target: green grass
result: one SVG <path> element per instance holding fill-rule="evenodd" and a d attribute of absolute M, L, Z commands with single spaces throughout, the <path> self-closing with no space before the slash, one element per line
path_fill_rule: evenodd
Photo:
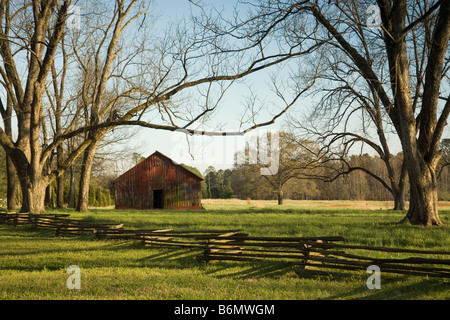
<path fill-rule="evenodd" d="M 298 277 L 290 266 L 278 263 L 218 262 L 206 264 L 196 259 L 198 252 L 181 249 L 168 249 L 144 247 L 137 241 L 97 240 L 90 236 L 70 237 L 56 237 L 52 231 L 32 228 L 28 226 L 15 227 L 1 225 L 0 232 L 0 299 L 158 299 L 173 300 L 206 299 L 229 300 L 252 299 L 315 299 L 450 299 L 450 280 L 387 274 L 382 274 L 382 289 L 370 290 L 365 286 L 368 275 L 364 272 L 354 272 L 347 275 Z M 440 211 L 441 220 L 447 225 L 436 228 L 424 228 L 396 223 L 406 214 L 384 209 L 383 204 L 371 203 L 370 208 L 378 207 L 382 208 L 367 210 L 351 203 L 335 202 L 288 202 L 281 208 L 270 202 L 210 202 L 205 203 L 206 211 L 151 211 L 96 209 L 86 213 L 79 213 L 68 210 L 48 210 L 53 213 L 71 213 L 71 218 L 91 221 L 123 223 L 126 229 L 173 228 L 178 230 L 195 229 L 240 229 L 252 235 L 277 236 L 325 236 L 342 235 L 348 244 L 361 244 L 423 249 L 450 250 L 449 206 Z M 67 275 L 66 270 L 69 265 L 78 265 L 81 269 L 81 290 L 69 290 L 66 286 Z"/>

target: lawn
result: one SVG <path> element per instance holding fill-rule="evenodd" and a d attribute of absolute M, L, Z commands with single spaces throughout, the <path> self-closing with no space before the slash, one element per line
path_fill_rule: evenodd
<path fill-rule="evenodd" d="M 67 237 L 55 236 L 53 231 L 37 229 L 27 226 L 16 227 L 0 225 L 0 299 L 98 299 L 231 300 L 262 299 L 266 300 L 369 299 L 426 299 L 439 300 L 450 299 L 450 280 L 402 275 L 382 274 L 381 290 L 370 290 L 366 287 L 367 273 L 357 272 L 332 276 L 297 276 L 292 267 L 281 263 L 221 262 L 204 263 L 196 258 L 200 252 L 183 249 L 169 249 L 146 247 L 136 241 L 114 240 L 98 240 L 89 236 Z M 445 227 L 426 228 L 397 224 L 406 213 L 389 210 L 391 204 L 382 202 L 342 202 L 288 201 L 281 207 L 270 201 L 205 200 L 203 211 L 149 211 L 102 209 L 93 209 L 86 213 L 79 213 L 69 210 L 48 210 L 52 213 L 71 213 L 71 218 L 91 221 L 123 223 L 125 228 L 132 229 L 172 228 L 177 230 L 200 229 L 240 229 L 252 235 L 277 236 L 343 236 L 346 244 L 360 244 L 422 249 L 450 250 L 450 203 L 440 203 L 440 215 Z M 69 276 L 66 272 L 69 265 L 78 265 L 81 271 L 81 290 L 69 290 L 65 284 Z"/>

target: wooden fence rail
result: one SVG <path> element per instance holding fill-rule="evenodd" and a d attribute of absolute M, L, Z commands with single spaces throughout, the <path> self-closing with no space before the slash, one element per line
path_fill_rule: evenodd
<path fill-rule="evenodd" d="M 318 243 L 308 243 L 310 253 L 317 253 L 315 254 L 310 254 L 298 263 L 298 267 L 294 270 L 299 274 L 307 272 L 328 274 L 330 270 L 345 270 L 349 271 L 360 270 L 367 270 L 368 267 L 374 265 L 380 268 L 381 272 L 434 277 L 441 277 L 450 278 L 450 259 L 444 258 L 450 255 L 450 251 L 427 250 L 407 249 L 403 248 L 383 247 L 355 245 L 349 245 L 333 243 L 326 244 Z M 375 257 L 384 253 L 392 255 L 394 253 L 399 257 L 393 258 Z M 366 254 L 359 253 L 366 252 Z"/>
<path fill-rule="evenodd" d="M 248 261 L 255 261 L 269 259 L 274 260 L 274 259 L 286 261 L 297 262 L 305 258 L 310 252 L 305 250 L 305 243 L 327 243 L 337 241 L 344 241 L 342 237 L 331 236 L 325 237 L 243 237 L 239 235 L 231 235 L 233 236 L 219 237 L 200 236 L 199 239 L 204 239 L 206 242 L 203 254 L 203 259 L 208 262 L 215 260 Z"/>
<path fill-rule="evenodd" d="M 69 214 L 40 214 L 20 213 L 0 213 L 0 224 L 5 224 L 17 226 L 20 225 L 35 225 L 39 219 L 56 219 L 65 218 L 69 216 Z"/>
<path fill-rule="evenodd" d="M 220 237 L 214 237 L 202 236 L 207 239 L 202 258 L 207 262 L 215 260 L 244 261 L 255 261 L 270 260 L 291 263 L 296 266 L 295 271 L 300 275 L 307 273 L 322 274 L 330 274 L 330 270 L 350 271 L 365 270 L 372 265 L 378 266 L 381 272 L 413 275 L 420 276 L 441 277 L 450 278 L 450 260 L 442 257 L 450 255 L 449 251 L 423 250 L 386 247 L 378 247 L 355 245 L 347 245 L 336 242 L 345 240 L 341 237 L 295 237 L 291 238 L 283 237 L 242 237 L 238 236 Z M 384 258 L 372 255 L 384 253 L 402 255 L 398 258 Z M 371 256 L 361 255 L 359 251 L 368 251 Z"/>
<path fill-rule="evenodd" d="M 211 236 L 227 232 L 236 232 L 240 230 L 175 230 L 171 229 L 129 230 L 123 228 L 119 230 L 97 230 L 97 237 L 100 239 L 105 239 L 142 240 L 144 245 L 150 245 L 164 241 L 169 241 L 168 237 L 175 242 L 190 239 L 195 239 L 196 236 L 208 234 Z M 201 241 L 193 242 L 192 240 L 192 244 L 201 244 Z"/>
<path fill-rule="evenodd" d="M 21 225 L 31 225 L 35 227 L 55 230 L 55 235 L 85 235 L 94 234 L 99 230 L 118 230 L 122 228 L 122 224 L 93 223 L 81 220 L 67 219 L 70 214 L 41 214 L 19 213 L 0 213 L 0 223 L 12 225 L 16 226 Z"/>
<path fill-rule="evenodd" d="M 36 222 L 36 226 L 41 228 L 54 229 L 56 235 L 87 235 L 96 234 L 101 230 L 114 230 L 114 231 L 122 229 L 123 224 L 102 223 L 95 223 L 79 220 L 68 219 L 58 218 L 47 218 L 41 217 Z"/>
<path fill-rule="evenodd" d="M 248 234 L 240 233 L 240 230 L 193 230 L 179 231 L 169 230 L 165 232 L 145 232 L 141 234 L 144 245 L 160 246 L 167 247 L 178 247 L 194 249 L 203 250 L 205 246 L 205 242 L 203 237 L 219 237 L 236 235 L 245 236 Z"/>
<path fill-rule="evenodd" d="M 354 271 L 365 270 L 372 265 L 378 266 L 382 272 L 434 277 L 441 277 L 450 278 L 450 259 L 443 257 L 450 256 L 450 251 L 428 250 L 343 244 L 344 238 L 339 236 L 309 237 L 255 237 L 237 230 L 176 230 L 170 229 L 128 230 L 124 229 L 122 224 L 96 223 L 80 220 L 68 219 L 69 214 L 39 214 L 17 213 L 0 213 L 0 224 L 19 225 L 31 225 L 35 227 L 55 230 L 55 235 L 94 235 L 99 239 L 110 239 L 139 240 L 146 246 L 186 248 L 202 251 L 200 258 L 207 262 L 216 260 L 231 261 L 277 261 L 292 264 L 296 273 L 300 275 L 307 273 L 328 274 L 332 271 Z M 382 256 L 389 253 L 388 257 Z"/>

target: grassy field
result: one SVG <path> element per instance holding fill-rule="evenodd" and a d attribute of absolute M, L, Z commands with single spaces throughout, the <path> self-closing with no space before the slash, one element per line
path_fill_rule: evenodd
<path fill-rule="evenodd" d="M 168 249 L 144 247 L 136 241 L 98 240 L 88 236 L 72 237 L 56 237 L 53 231 L 32 228 L 27 226 L 16 227 L 0 225 L 0 299 L 156 299 L 173 300 L 208 299 L 227 300 L 256 299 L 282 300 L 351 299 L 428 299 L 439 300 L 450 299 L 450 280 L 387 274 L 382 274 L 381 290 L 370 290 L 365 286 L 368 274 L 364 272 L 356 272 L 347 275 L 298 277 L 290 266 L 278 263 L 216 262 L 206 264 L 194 258 L 200 253 L 183 249 Z M 450 203 L 440 203 L 440 215 L 445 226 L 437 228 L 426 228 L 397 224 L 406 213 L 389 210 L 392 204 L 383 202 L 364 202 L 288 201 L 281 207 L 270 201 L 204 200 L 205 211 L 149 211 L 101 209 L 94 209 L 86 213 L 79 213 L 68 210 L 48 210 L 53 213 L 71 213 L 71 218 L 91 221 L 123 223 L 126 229 L 172 228 L 180 230 L 195 229 L 240 229 L 255 236 L 344 236 L 345 243 L 412 248 L 450 250 Z M 81 290 L 69 290 L 66 285 L 68 276 L 66 270 L 71 264 L 81 267 Z"/>

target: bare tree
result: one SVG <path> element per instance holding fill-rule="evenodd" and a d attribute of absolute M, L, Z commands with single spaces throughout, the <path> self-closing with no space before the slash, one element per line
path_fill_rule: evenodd
<path fill-rule="evenodd" d="M 124 1 L 116 1 L 113 13 L 105 16 L 95 15 L 92 21 L 87 22 L 83 29 L 86 33 L 81 32 L 77 35 L 78 41 L 83 40 L 83 46 L 79 48 L 74 48 L 77 62 L 81 69 L 81 101 L 85 119 L 85 125 L 95 126 L 105 120 L 113 120 L 119 111 L 116 107 L 122 98 L 141 90 L 137 88 L 125 89 L 121 91 L 117 90 L 112 94 L 108 90 L 108 85 L 112 79 L 125 78 L 125 71 L 127 64 L 134 63 L 133 58 L 140 54 L 141 50 L 137 48 L 131 52 L 126 52 L 123 58 L 119 53 L 125 49 L 119 43 L 122 35 L 133 21 L 146 14 L 146 9 L 140 7 L 144 4 L 135 0 L 128 3 Z M 111 128 L 93 129 L 86 133 L 86 137 L 92 141 L 84 152 L 79 187 L 77 211 L 88 211 L 88 202 L 89 188 L 92 166 L 98 146 Z M 95 6 L 96 11 L 103 11 L 111 9 Z M 135 7 L 139 7 L 134 12 Z"/>
<path fill-rule="evenodd" d="M 315 106 L 307 115 L 291 115 L 289 119 L 290 127 L 308 140 L 315 141 L 320 147 L 316 158 L 341 163 L 338 171 L 333 163 L 335 174 L 328 178 L 320 177 L 326 181 L 332 181 L 342 175 L 358 170 L 363 171 L 371 176 L 392 194 L 394 201 L 394 210 L 405 210 L 404 192 L 407 175 L 406 168 L 404 164 L 399 167 L 394 164 L 395 157 L 392 153 L 389 138 L 395 129 L 383 111 L 383 106 L 377 94 L 367 83 L 358 69 L 349 67 L 347 57 L 340 49 L 330 48 L 328 55 L 320 56 L 320 72 L 307 76 L 315 78 L 317 83 L 323 84 L 312 90 L 310 94 Z M 387 180 L 381 177 L 368 167 L 350 165 L 349 159 L 351 155 L 359 152 L 360 156 L 369 150 L 376 153 L 384 163 L 388 173 Z M 366 44 L 360 52 L 365 58 L 373 63 L 380 63 L 377 52 L 371 52 Z M 362 21 L 357 26 L 362 37 L 368 41 L 368 37 L 364 35 Z M 350 7 L 355 17 L 361 20 L 354 8 Z"/>
<path fill-rule="evenodd" d="M 12 211 L 16 211 L 16 201 L 15 197 L 16 187 L 16 171 L 14 167 L 13 163 L 7 154 L 5 158 L 6 162 L 6 168 L 7 190 L 7 210 Z M 0 99 L 0 113 L 3 119 L 5 129 L 5 133 L 8 137 L 12 138 L 12 112 L 13 114 L 12 106 L 12 102 L 10 98 L 6 98 L 8 99 L 5 107 Z"/>
<path fill-rule="evenodd" d="M 0 1 L 0 55 L 2 59 L 0 69 L 5 91 L 10 96 L 14 114 L 17 118 L 17 139 L 13 139 L 0 127 L 0 143 L 14 164 L 18 175 L 23 197 L 21 212 L 45 212 L 44 200 L 45 190 L 50 183 L 59 177 L 83 154 L 88 164 L 96 148 L 107 132 L 119 126 L 134 125 L 157 129 L 174 131 L 182 129 L 190 133 L 196 133 L 195 124 L 218 108 L 218 103 L 230 84 L 249 75 L 281 64 L 291 58 L 305 53 L 294 48 L 288 52 L 273 54 L 264 47 L 243 47 L 220 51 L 218 44 L 227 42 L 219 36 L 210 37 L 207 29 L 191 28 L 182 24 L 164 34 L 158 41 L 146 41 L 147 30 L 144 23 L 146 2 L 116 0 L 112 9 L 110 1 L 101 13 L 106 17 L 106 24 L 97 24 L 77 34 L 75 30 L 68 32 L 65 26 L 71 1 L 26 1 L 20 2 Z M 90 77 L 88 81 L 82 80 L 82 90 L 68 90 L 66 76 L 74 77 L 75 71 L 80 69 Z M 288 106 L 264 121 L 259 122 L 242 131 L 233 131 L 232 134 L 240 134 L 272 123 L 288 110 Z M 200 91 L 205 103 L 196 106 L 183 104 L 190 90 Z M 132 37 L 131 32 L 124 37 L 127 27 L 132 25 L 139 31 L 134 35 L 135 45 L 127 46 L 125 40 Z M 96 38 L 95 46 L 88 46 L 89 35 L 104 35 Z M 60 56 L 71 57 L 70 63 L 55 63 Z M 68 92 L 82 92 L 81 101 L 71 96 Z M 65 143 L 66 152 L 59 152 Z M 224 131 L 210 134 L 225 135 Z M 56 153 L 57 165 L 52 164 Z M 71 140 L 71 148 L 66 147 Z M 48 101 L 44 99 L 47 92 Z"/>
<path fill-rule="evenodd" d="M 277 39 L 280 50 L 295 46 L 303 46 L 314 42 L 329 53 L 330 59 L 317 61 L 304 59 L 306 63 L 320 63 L 323 69 L 341 68 L 340 73 L 344 76 L 341 82 L 319 81 L 323 89 L 349 85 L 358 91 L 353 94 L 354 99 L 366 97 L 367 89 L 380 103 L 380 108 L 367 104 L 363 104 L 369 116 L 376 116 L 379 111 L 384 124 L 392 124 L 395 134 L 401 144 L 410 185 L 410 206 L 404 221 L 412 224 L 429 226 L 442 224 L 438 214 L 437 199 L 436 168 L 442 153 L 439 146 L 450 111 L 450 99 L 447 85 L 441 80 L 448 77 L 449 66 L 448 47 L 450 28 L 450 1 L 414 1 L 398 0 L 394 1 L 378 0 L 380 26 L 371 28 L 366 10 L 373 4 L 368 1 L 262 1 L 243 2 L 244 7 L 250 7 L 250 17 L 235 24 L 226 30 L 240 38 L 253 39 L 255 46 L 261 45 L 261 39 Z M 362 104 L 355 104 L 323 106 L 328 113 L 339 119 L 349 107 L 356 112 Z M 342 60 L 335 64 L 334 57 Z"/>
<path fill-rule="evenodd" d="M 310 141 L 314 141 L 320 147 L 315 150 L 315 155 L 310 155 L 317 160 L 316 166 L 325 169 L 316 178 L 326 182 L 331 182 L 342 176 L 355 171 L 362 171 L 370 176 L 383 186 L 391 194 L 394 201 L 394 210 L 405 210 L 405 188 L 407 181 L 406 167 L 402 157 L 402 163 L 398 164 L 398 157 L 391 153 L 387 137 L 380 119 L 367 117 L 371 123 L 362 125 L 361 129 L 357 129 L 357 125 L 364 121 L 354 109 L 349 109 L 349 113 L 344 115 L 338 119 L 330 119 L 330 114 L 314 112 L 309 117 L 297 118 L 290 116 L 289 125 L 292 131 Z M 363 156 L 368 150 L 372 150 L 383 162 L 387 172 L 387 177 L 382 176 L 373 168 L 362 163 L 356 163 L 348 160 L 355 155 Z M 375 134 L 369 128 L 375 126 Z M 325 176 L 323 172 L 328 172 L 329 176 Z M 320 105 L 325 103 L 322 98 Z M 313 122 L 320 121 L 320 125 Z M 365 112 L 362 106 L 360 111 Z"/>
<path fill-rule="evenodd" d="M 276 195 L 278 201 L 278 205 L 282 205 L 284 200 L 284 195 L 283 188 L 291 181 L 306 179 L 311 179 L 312 176 L 317 175 L 318 166 L 312 150 L 316 149 L 315 144 L 298 138 L 291 133 L 285 132 L 279 132 L 278 163 L 275 170 L 270 170 L 270 164 L 264 166 L 271 174 L 261 176 L 265 179 L 272 188 Z M 262 159 L 258 162 L 264 163 Z"/>
<path fill-rule="evenodd" d="M 0 18 L 2 25 L 0 32 L 0 54 L 2 58 L 1 75 L 6 86 L 5 89 L 11 98 L 14 111 L 17 117 L 18 127 L 18 138 L 15 142 L 2 130 L 0 130 L 0 142 L 14 164 L 18 174 L 23 198 L 21 211 L 43 211 L 45 190 L 50 181 L 49 176 L 43 176 L 43 169 L 48 159 L 49 154 L 42 157 L 42 148 L 40 138 L 40 133 L 42 122 L 42 98 L 45 91 L 47 77 L 51 67 L 58 44 L 62 38 L 69 2 L 65 0 L 59 8 L 56 1 L 24 3 L 0 1 Z M 17 67 L 18 60 L 25 61 L 27 65 L 25 78 L 22 77 L 22 70 Z M 34 18 L 32 22 L 28 21 L 32 17 Z"/>

